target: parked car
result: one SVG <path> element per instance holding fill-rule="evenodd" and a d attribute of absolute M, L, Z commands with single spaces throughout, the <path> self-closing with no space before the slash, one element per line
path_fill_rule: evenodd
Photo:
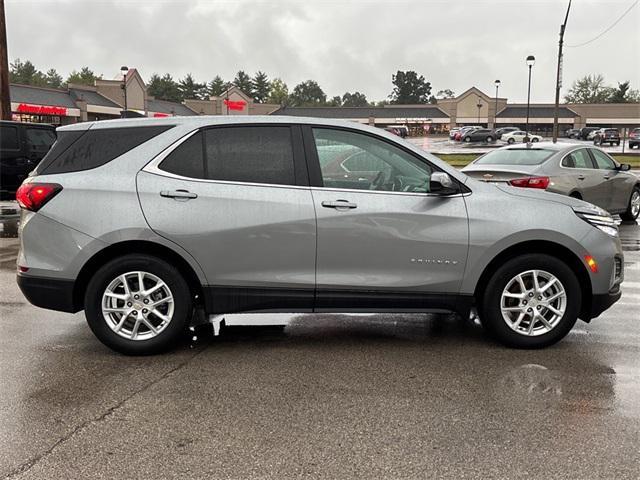
<path fill-rule="evenodd" d="M 464 134 L 470 131 L 479 129 L 482 127 L 476 126 L 466 126 L 464 127 L 463 127 L 455 133 L 454 140 L 457 141 L 461 141 Z"/>
<path fill-rule="evenodd" d="M 543 138 L 541 136 L 532 134 L 530 132 L 527 136 L 527 133 L 521 130 L 517 130 L 503 134 L 501 140 L 506 142 L 509 144 L 519 143 L 523 143 L 528 138 L 530 142 L 537 142 L 542 141 Z"/>
<path fill-rule="evenodd" d="M 17 188 L 42 159 L 56 139 L 55 129 L 52 125 L 27 123 L 8 121 L 0 121 L 0 200 L 14 200 Z"/>
<path fill-rule="evenodd" d="M 409 130 L 407 126 L 405 125 L 390 125 L 388 128 L 394 129 L 397 133 L 396 134 L 402 138 L 406 138 L 409 134 Z"/>
<path fill-rule="evenodd" d="M 640 128 L 634 128 L 629 134 L 629 148 L 632 149 L 636 147 L 640 148 Z"/>
<path fill-rule="evenodd" d="M 605 142 L 612 146 L 614 144 L 618 146 L 620 145 L 620 134 L 618 130 L 613 128 L 604 128 L 596 131 L 594 138 L 594 145 L 602 146 Z"/>
<path fill-rule="evenodd" d="M 503 134 L 511 132 L 520 130 L 519 128 L 515 127 L 502 127 L 497 129 L 496 128 L 495 133 L 496 139 L 501 139 L 501 138 Z"/>
<path fill-rule="evenodd" d="M 449 134 L 449 139 L 454 139 L 455 135 L 460 129 L 462 127 L 454 127 L 450 129 Z"/>
<path fill-rule="evenodd" d="M 577 129 L 574 128 L 566 130 L 564 134 L 566 138 L 575 139 L 579 138 L 580 136 L 580 129 Z"/>
<path fill-rule="evenodd" d="M 589 135 L 596 131 L 600 129 L 600 127 L 584 127 L 580 129 L 580 133 L 579 138 L 583 140 L 585 140 L 590 139 Z"/>
<path fill-rule="evenodd" d="M 589 322 L 621 297 L 623 254 L 616 224 L 608 212 L 575 198 L 476 181 L 423 150 L 374 127 L 336 120 L 279 117 L 202 117 L 196 116 L 78 123 L 58 129 L 59 140 L 16 194 L 22 209 L 21 248 L 18 257 L 18 284 L 29 301 L 40 307 L 69 312 L 84 310 L 91 330 L 107 346 L 127 354 L 151 354 L 171 347 L 189 325 L 209 321 L 215 326 L 253 321 L 246 316 L 223 317 L 236 312 L 419 312 L 450 310 L 466 316 L 477 307 L 483 326 L 505 345 L 530 348 L 544 347 L 563 339 L 579 318 Z M 341 157 L 357 155 L 347 178 L 332 175 L 327 169 Z M 270 316 L 261 320 L 281 323 L 283 316 Z"/>
<path fill-rule="evenodd" d="M 597 130 L 588 132 L 587 139 L 588 140 L 593 140 L 598 133 L 601 129 L 599 129 Z"/>
<path fill-rule="evenodd" d="M 384 130 L 398 136 L 401 136 L 401 134 L 400 130 L 393 127 L 385 127 Z"/>
<path fill-rule="evenodd" d="M 462 138 L 462 141 L 467 142 L 494 142 L 496 138 L 494 131 L 490 129 L 475 129 L 465 132 Z"/>
<path fill-rule="evenodd" d="M 640 212 L 640 179 L 629 171 L 630 165 L 620 164 L 605 152 L 598 148 L 569 144 L 540 143 L 534 147 L 517 145 L 504 147 L 481 156 L 461 171 L 474 178 L 492 182 L 507 183 L 513 186 L 540 189 L 581 199 L 603 208 L 613 214 L 619 214 L 623 220 L 636 220 Z"/>

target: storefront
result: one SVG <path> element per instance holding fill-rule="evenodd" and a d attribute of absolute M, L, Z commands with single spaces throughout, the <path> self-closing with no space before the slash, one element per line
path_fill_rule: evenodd
<path fill-rule="evenodd" d="M 71 123 L 75 123 L 80 116 L 80 110 L 77 108 L 72 108 L 54 105 L 39 105 L 27 103 L 17 103 L 11 102 L 12 114 L 12 120 L 16 121 L 34 123 L 45 123 L 59 126 Z"/>

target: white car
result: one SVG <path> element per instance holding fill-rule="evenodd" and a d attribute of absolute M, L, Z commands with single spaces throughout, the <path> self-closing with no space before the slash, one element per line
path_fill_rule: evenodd
<path fill-rule="evenodd" d="M 588 133 L 587 140 L 594 140 L 595 136 L 604 132 L 604 130 L 606 129 L 602 128 L 598 130 L 594 130 Z"/>
<path fill-rule="evenodd" d="M 512 144 L 517 142 L 519 143 L 523 143 L 526 136 L 527 136 L 526 132 L 522 131 L 515 131 L 513 132 L 509 132 L 502 135 L 501 140 L 507 142 L 508 144 Z M 538 142 L 543 140 L 542 136 L 531 134 L 531 132 L 528 136 L 531 142 Z"/>

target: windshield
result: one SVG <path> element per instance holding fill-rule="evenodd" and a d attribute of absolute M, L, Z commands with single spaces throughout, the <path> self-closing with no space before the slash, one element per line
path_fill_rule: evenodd
<path fill-rule="evenodd" d="M 541 164 L 554 154 L 554 150 L 528 148 L 518 148 L 516 149 L 503 149 L 490 152 L 474 162 L 474 164 L 495 165 L 537 165 Z"/>

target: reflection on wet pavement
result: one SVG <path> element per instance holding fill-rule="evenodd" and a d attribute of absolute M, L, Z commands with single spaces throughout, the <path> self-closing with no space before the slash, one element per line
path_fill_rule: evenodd
<path fill-rule="evenodd" d="M 287 328 L 227 327 L 219 338 L 200 328 L 193 343 L 190 334 L 176 351 L 157 357 L 135 358 L 119 356 L 97 343 L 80 314 L 70 315 L 37 309 L 26 303 L 15 285 L 16 239 L 1 238 L 0 254 L 0 478 L 291 478 L 639 478 L 638 443 L 640 436 L 640 340 L 638 309 L 640 305 L 640 227 L 634 223 L 619 226 L 626 256 L 622 300 L 589 324 L 580 322 L 562 343 L 540 351 L 507 350 L 486 339 L 480 327 L 453 315 L 295 315 Z"/>

